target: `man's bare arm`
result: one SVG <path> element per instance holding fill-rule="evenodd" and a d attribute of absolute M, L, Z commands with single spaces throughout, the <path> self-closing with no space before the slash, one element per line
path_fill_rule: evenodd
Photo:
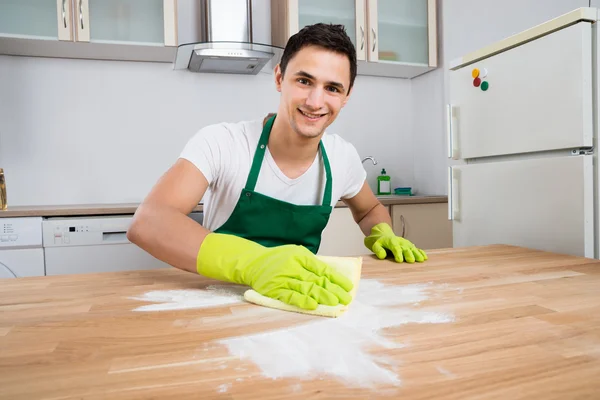
<path fill-rule="evenodd" d="M 157 258 L 177 268 L 196 273 L 196 259 L 201 244 L 210 231 L 199 224 L 188 216 L 202 198 L 208 186 L 208 182 L 204 176 L 193 164 L 186 160 L 180 158 L 158 181 L 136 211 L 131 225 L 127 233 L 127 237 L 130 241 Z"/>
<path fill-rule="evenodd" d="M 348 205 L 353 215 L 354 220 L 357 222 L 363 233 L 367 236 L 371 234 L 371 228 L 377 224 L 384 222 L 392 226 L 391 216 L 387 210 L 375 196 L 366 181 L 357 195 L 352 198 L 341 200 L 347 205 Z"/>

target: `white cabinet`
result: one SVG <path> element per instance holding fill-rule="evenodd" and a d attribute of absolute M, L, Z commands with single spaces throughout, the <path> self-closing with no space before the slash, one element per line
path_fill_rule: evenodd
<path fill-rule="evenodd" d="M 320 22 L 344 25 L 348 34 L 356 47 L 358 63 L 358 74 L 365 75 L 411 78 L 431 70 L 437 67 L 437 17 L 435 0 L 330 0 L 326 1 L 310 0 L 271 0 L 272 26 L 272 43 L 277 46 L 284 47 L 289 37 L 305 26 Z"/>
<path fill-rule="evenodd" d="M 155 0 L 74 0 L 76 4 L 76 13 L 75 20 L 77 31 L 77 40 L 81 41 L 130 44 L 141 44 L 163 46 L 176 46 L 175 23 L 175 1 Z"/>
<path fill-rule="evenodd" d="M 271 0 L 272 30 L 272 39 L 273 45 L 284 47 L 290 36 L 296 33 L 303 27 L 317 23 L 324 22 L 344 25 L 346 30 L 357 50 L 357 60 L 366 60 L 367 37 L 365 18 L 366 18 L 365 0 L 330 0 L 326 1 L 314 0 Z"/>
<path fill-rule="evenodd" d="M 9 37 L 35 38 L 59 40 L 59 37 L 65 40 L 71 40 L 64 35 L 71 25 L 71 9 L 68 0 L 49 1 L 39 0 L 0 0 L 0 36 Z"/>
<path fill-rule="evenodd" d="M 51 57 L 104 59 L 146 61 L 172 61 L 177 43 L 177 0 L 0 0 L 0 54 Z"/>

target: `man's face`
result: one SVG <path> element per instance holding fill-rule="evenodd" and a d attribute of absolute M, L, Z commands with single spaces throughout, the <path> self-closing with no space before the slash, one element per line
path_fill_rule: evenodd
<path fill-rule="evenodd" d="M 303 48 L 293 56 L 286 67 L 285 76 L 282 76 L 280 66 L 276 66 L 275 75 L 277 89 L 282 95 L 278 117 L 287 118 L 291 127 L 298 135 L 308 138 L 319 137 L 324 131 L 335 119 L 349 98 L 350 72 L 350 64 L 348 59 L 345 55 L 326 50 L 315 46 L 309 46 Z"/>

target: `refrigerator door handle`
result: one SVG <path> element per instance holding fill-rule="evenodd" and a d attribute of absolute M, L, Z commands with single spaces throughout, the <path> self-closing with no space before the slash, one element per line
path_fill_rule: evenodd
<path fill-rule="evenodd" d="M 460 199 L 459 195 L 460 177 L 460 170 L 450 167 L 450 185 L 449 208 L 449 213 L 450 219 L 456 221 L 460 221 Z"/>
<path fill-rule="evenodd" d="M 456 160 L 459 158 L 458 149 L 458 138 L 457 133 L 455 130 L 456 110 L 455 107 L 450 104 L 447 104 L 446 132 L 447 136 L 448 154 L 448 158 Z"/>
<path fill-rule="evenodd" d="M 452 176 L 452 167 L 448 167 L 448 183 L 447 181 L 448 187 L 448 220 L 453 220 L 452 208 L 453 206 L 452 198 L 453 188 L 452 183 L 453 185 Z"/>

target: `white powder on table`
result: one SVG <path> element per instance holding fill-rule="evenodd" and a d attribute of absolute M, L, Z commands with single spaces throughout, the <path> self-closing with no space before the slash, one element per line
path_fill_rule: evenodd
<path fill-rule="evenodd" d="M 429 298 L 427 293 L 432 287 L 426 284 L 402 286 L 386 285 L 376 280 L 362 279 L 356 298 L 347 312 L 338 318 L 313 317 L 308 323 L 256 334 L 224 339 L 217 342 L 226 346 L 232 356 L 251 361 L 260 368 L 263 375 L 269 378 L 323 379 L 325 375 L 333 376 L 349 386 L 372 387 L 379 385 L 400 385 L 400 378 L 394 370 L 395 361 L 384 356 L 371 355 L 370 350 L 399 348 L 405 346 L 383 336 L 380 330 L 412 323 L 446 323 L 454 321 L 450 314 L 421 311 L 414 308 Z M 215 285 L 202 289 L 151 291 L 133 299 L 156 303 L 135 308 L 134 311 L 161 311 L 212 307 L 245 302 L 243 294 L 247 287 L 232 285 Z M 283 321 L 290 316 L 284 311 L 261 307 L 259 313 L 253 317 L 253 323 L 258 324 L 264 322 Z M 244 312 L 238 314 L 212 318 L 218 320 L 229 326 L 232 318 L 240 324 L 244 323 Z M 232 385 L 228 384 L 218 387 L 220 392 L 226 392 Z M 253 308 L 245 312 L 252 313 Z"/>
<path fill-rule="evenodd" d="M 157 304 L 146 305 L 135 308 L 133 311 L 155 311 L 176 310 L 202 308 L 213 307 L 244 302 L 243 293 L 249 288 L 244 286 L 224 285 L 212 285 L 204 289 L 167 290 L 157 291 L 150 291 L 139 297 L 131 297 L 131 299 L 152 302 Z"/>
<path fill-rule="evenodd" d="M 220 393 L 224 393 L 228 391 L 231 387 L 233 385 L 229 384 L 223 384 L 218 387 L 218 392 Z"/>
<path fill-rule="evenodd" d="M 227 346 L 231 354 L 251 361 L 261 369 L 263 375 L 271 379 L 286 378 L 314 379 L 324 375 L 330 375 L 341 380 L 350 386 L 371 387 L 381 384 L 400 385 L 400 379 L 396 373 L 389 369 L 391 363 L 388 359 L 369 354 L 369 350 L 375 348 L 395 348 L 404 346 L 383 337 L 379 331 L 384 328 L 395 327 L 411 323 L 445 323 L 453 321 L 453 316 L 446 314 L 420 311 L 400 306 L 418 303 L 428 298 L 425 292 L 427 285 L 393 286 L 386 286 L 375 280 L 362 280 L 356 298 L 347 312 L 338 318 L 320 318 L 305 324 L 258 334 L 225 339 L 218 342 Z M 278 310 L 272 312 L 284 312 Z"/>

